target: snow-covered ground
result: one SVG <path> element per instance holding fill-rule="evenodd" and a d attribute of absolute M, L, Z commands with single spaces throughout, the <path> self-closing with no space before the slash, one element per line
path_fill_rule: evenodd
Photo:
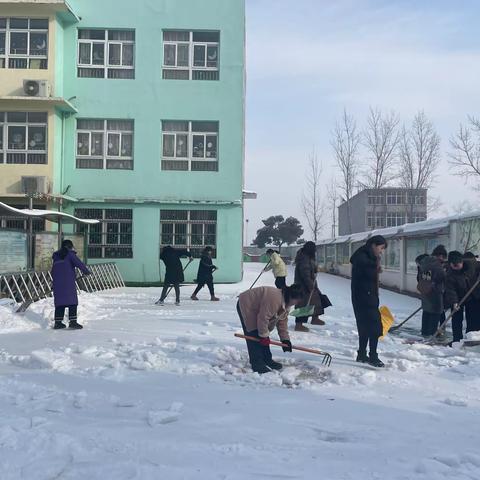
<path fill-rule="evenodd" d="M 260 376 L 248 370 L 245 343 L 232 335 L 241 330 L 235 310 L 236 295 L 247 288 L 264 265 L 246 264 L 245 278 L 242 284 L 217 286 L 218 303 L 210 302 L 204 290 L 198 303 L 187 300 L 194 287 L 182 287 L 182 305 L 155 306 L 159 288 L 129 288 L 80 297 L 79 320 L 86 327 L 81 331 L 55 331 L 49 328 L 54 308 L 51 299 L 33 304 L 23 317 L 12 313 L 8 306 L 0 306 L 0 473 L 1 480 L 192 479 L 369 479 L 473 479 L 480 479 L 480 350 L 402 344 L 401 337 L 389 336 L 379 345 L 380 356 L 388 365 L 383 371 L 355 364 L 356 332 L 350 303 L 349 280 L 321 274 L 317 280 L 334 305 L 327 310 L 325 327 L 312 327 L 310 334 L 292 332 L 292 342 L 328 351 L 334 356 L 331 368 L 322 367 L 319 356 L 299 353 L 288 354 L 273 346 L 274 357 L 285 363 L 285 370 Z M 418 307 L 418 300 L 382 290 L 381 301 L 390 307 L 399 321 Z M 273 284 L 270 272 L 263 276 L 258 284 Z M 418 327 L 419 319 L 412 319 L 410 327 Z"/>

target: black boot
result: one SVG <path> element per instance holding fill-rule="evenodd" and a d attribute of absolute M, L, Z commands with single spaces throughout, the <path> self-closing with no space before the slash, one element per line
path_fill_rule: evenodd
<path fill-rule="evenodd" d="M 359 349 L 357 352 L 356 362 L 364 363 L 368 363 L 369 362 L 369 358 L 365 351 L 361 352 Z"/>
<path fill-rule="evenodd" d="M 73 320 L 69 322 L 69 328 L 72 329 L 82 329 L 83 327 L 82 325 L 78 324 L 76 320 Z"/>
<path fill-rule="evenodd" d="M 55 321 L 55 323 L 53 329 L 61 329 L 66 328 L 66 326 L 61 320 L 59 321 Z"/>
<path fill-rule="evenodd" d="M 377 368 L 381 368 L 385 367 L 385 364 L 379 359 L 378 355 L 370 355 L 368 363 L 372 366 L 376 367 Z"/>
<path fill-rule="evenodd" d="M 259 365 L 254 367 L 252 365 L 252 370 L 257 373 L 262 374 L 264 374 L 270 372 L 272 370 L 265 365 Z"/>
<path fill-rule="evenodd" d="M 279 370 L 283 368 L 283 366 L 281 363 L 277 362 L 272 359 L 272 360 L 266 362 L 266 365 L 270 368 L 274 370 Z"/>

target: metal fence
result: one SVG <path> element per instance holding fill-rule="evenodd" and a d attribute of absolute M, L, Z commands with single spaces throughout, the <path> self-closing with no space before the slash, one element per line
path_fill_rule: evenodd
<path fill-rule="evenodd" d="M 50 271 L 31 270 L 24 272 L 0 273 L 0 297 L 5 297 L 10 298 L 19 305 L 17 312 L 25 311 L 31 303 L 52 296 L 52 288 L 53 280 Z M 84 291 L 89 293 L 123 287 L 125 286 L 123 279 L 115 263 L 103 263 L 88 265 L 91 275 L 82 275 L 77 277 L 76 282 L 77 291 Z"/>

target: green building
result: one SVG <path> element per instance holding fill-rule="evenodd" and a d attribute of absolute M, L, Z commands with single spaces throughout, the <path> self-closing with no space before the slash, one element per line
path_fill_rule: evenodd
<path fill-rule="evenodd" d="M 88 262 L 116 261 L 127 283 L 157 283 L 164 272 L 159 257 L 161 246 L 168 245 L 191 249 L 196 257 L 206 244 L 215 247 L 217 266 L 216 281 L 235 282 L 241 279 L 242 263 L 245 61 L 245 0 L 101 0 L 86 0 L 27 2 L 0 0 L 0 11 L 5 6 L 5 50 L 14 42 L 18 19 L 27 18 L 27 41 L 37 34 L 30 29 L 43 17 L 48 21 L 41 23 L 48 48 L 43 48 L 41 61 L 28 61 L 15 70 L 15 83 L 21 78 L 48 79 L 49 90 L 41 83 L 40 99 L 25 98 L 21 104 L 13 97 L 3 110 L 45 111 L 43 135 L 50 138 L 45 160 L 51 198 L 60 198 L 63 210 L 80 217 L 100 219 L 102 224 L 90 227 L 88 238 Z M 195 263 L 186 272 L 187 280 L 194 281 L 197 269 Z M 29 165 L 23 165 L 21 175 L 29 174 Z M 8 57 L 1 74 L 10 70 Z M 51 207 L 47 195 L 44 208 Z M 2 50 L 0 30 L 0 58 Z"/>
<path fill-rule="evenodd" d="M 190 249 L 196 257 L 206 244 L 215 247 L 216 281 L 235 282 L 241 279 L 242 264 L 245 62 L 245 0 L 42 0 L 0 0 L 0 200 L 17 207 L 28 204 L 25 196 L 35 194 L 35 208 L 60 209 L 79 217 L 100 219 L 101 224 L 89 227 L 87 252 L 89 263 L 115 261 L 127 282 L 147 284 L 160 281 L 163 273 L 159 257 L 161 246 L 168 245 Z M 25 222 L 0 216 L 0 228 L 24 228 Z M 194 281 L 197 263 L 185 271 L 187 280 Z M 36 226 L 36 230 L 54 230 L 57 225 L 46 223 Z"/>

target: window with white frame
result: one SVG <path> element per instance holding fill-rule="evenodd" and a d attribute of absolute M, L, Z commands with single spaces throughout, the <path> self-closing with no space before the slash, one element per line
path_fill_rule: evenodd
<path fill-rule="evenodd" d="M 216 241 L 217 211 L 213 210 L 160 210 L 161 247 L 169 245 L 178 248 L 189 249 L 194 256 L 200 256 L 203 249 L 207 246 L 211 246 L 216 256 Z"/>
<path fill-rule="evenodd" d="M 86 169 L 114 169 L 133 170 L 133 146 L 134 124 L 133 120 L 105 119 L 77 119 L 77 130 L 76 167 Z"/>
<path fill-rule="evenodd" d="M 374 226 L 374 216 L 373 212 L 367 212 L 366 217 L 366 223 L 368 228 L 373 228 Z"/>
<path fill-rule="evenodd" d="M 426 220 L 426 216 L 425 214 L 415 213 L 413 219 L 414 223 L 419 222 L 425 221 Z"/>
<path fill-rule="evenodd" d="M 368 204 L 371 205 L 381 205 L 385 204 L 385 195 L 381 193 L 371 193 L 373 194 L 368 194 Z"/>
<path fill-rule="evenodd" d="M 418 205 L 425 205 L 425 195 L 421 194 L 419 195 L 415 195 L 415 204 Z"/>
<path fill-rule="evenodd" d="M 88 232 L 87 240 L 88 242 L 88 258 L 133 258 L 132 240 L 133 232 L 133 224 L 132 209 L 103 209 L 77 208 L 74 215 L 79 218 L 100 220 L 100 223 L 92 225 L 76 224 L 76 232 L 81 233 Z"/>
<path fill-rule="evenodd" d="M 405 192 L 398 191 L 394 191 L 392 192 L 387 192 L 386 197 L 386 203 L 389 205 L 404 205 L 406 199 Z"/>
<path fill-rule="evenodd" d="M 376 213 L 375 218 L 375 228 L 381 228 L 385 227 L 385 214 L 383 213 Z"/>
<path fill-rule="evenodd" d="M 78 77 L 87 78 L 133 79 L 135 75 L 134 59 L 135 39 L 135 30 L 91 29 L 78 29 Z"/>
<path fill-rule="evenodd" d="M 48 159 L 47 154 L 47 122 L 48 116 L 46 112 L 0 112 L 0 163 L 15 164 L 47 164 Z"/>
<path fill-rule="evenodd" d="M 163 30 L 163 79 L 192 80 L 219 80 L 219 45 L 220 35 L 219 31 L 196 31 L 174 30 Z"/>
<path fill-rule="evenodd" d="M 391 227 L 403 225 L 405 222 L 405 213 L 401 212 L 387 212 L 386 219 L 387 217 L 387 227 Z"/>
<path fill-rule="evenodd" d="M 366 216 L 366 220 L 367 228 L 380 228 L 385 227 L 385 213 L 381 212 L 371 212 L 367 212 Z"/>
<path fill-rule="evenodd" d="M 206 121 L 162 121 L 162 170 L 201 171 L 218 171 L 218 122 Z"/>
<path fill-rule="evenodd" d="M 0 17 L 0 68 L 21 69 L 47 69 L 48 65 L 48 19 L 9 17 L 11 18 Z"/>

